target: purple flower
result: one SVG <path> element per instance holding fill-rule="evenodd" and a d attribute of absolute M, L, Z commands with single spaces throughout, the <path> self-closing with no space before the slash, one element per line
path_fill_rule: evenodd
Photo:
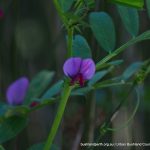
<path fill-rule="evenodd" d="M 7 102 L 11 105 L 20 105 L 22 104 L 24 99 L 29 86 L 29 81 L 26 77 L 22 77 L 12 83 L 12 84 L 8 87 L 6 95 L 7 99 Z"/>
<path fill-rule="evenodd" d="M 88 58 L 89 59 L 82 59 L 78 57 L 74 57 L 76 58 L 70 58 L 66 60 L 64 64 L 63 69 L 65 75 L 71 78 L 71 84 L 74 84 L 75 82 L 79 82 L 80 86 L 83 86 L 84 85 L 84 81 L 88 80 L 92 78 L 95 72 L 95 64 L 92 59 Z"/>

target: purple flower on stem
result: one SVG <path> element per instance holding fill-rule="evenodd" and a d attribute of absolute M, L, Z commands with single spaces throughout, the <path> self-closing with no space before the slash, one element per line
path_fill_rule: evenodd
<path fill-rule="evenodd" d="M 83 86 L 85 81 L 88 80 L 90 80 L 93 76 L 95 72 L 95 64 L 92 59 L 88 58 L 89 59 L 82 59 L 79 57 L 73 57 L 75 58 L 70 58 L 66 60 L 64 64 L 63 69 L 65 75 L 71 78 L 71 84 L 75 84 L 73 83 L 77 82 L 81 85 L 79 86 Z"/>
<path fill-rule="evenodd" d="M 29 85 L 29 81 L 26 77 L 22 77 L 12 83 L 8 88 L 7 91 L 6 95 L 8 104 L 13 105 L 20 105 L 22 104 L 28 89 Z"/>

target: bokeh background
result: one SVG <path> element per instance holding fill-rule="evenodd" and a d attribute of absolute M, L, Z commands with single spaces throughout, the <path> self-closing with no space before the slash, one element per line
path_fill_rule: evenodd
<path fill-rule="evenodd" d="M 51 0 L 0 0 L 0 82 L 0 100 L 5 102 L 5 92 L 9 84 L 20 76 L 28 76 L 31 80 L 39 71 L 48 69 L 56 72 L 53 83 L 63 77 L 63 72 L 62 67 L 65 60 L 66 52 L 66 33 Z M 116 104 L 117 100 L 121 99 L 126 89 L 114 87 L 116 88 L 109 88 L 97 91 L 96 94 L 90 93 L 85 97 L 83 96 L 77 96 L 69 100 L 61 126 L 56 137 L 55 142 L 58 145 L 59 149 L 68 150 L 76 150 L 81 149 L 80 142 L 92 142 L 95 136 L 98 132 L 97 128 L 103 121 L 109 112 L 113 107 L 114 103 Z M 130 125 L 123 129 L 115 132 L 109 132 L 103 137 L 102 142 L 150 142 L 150 128 L 149 130 L 150 122 L 150 78 L 148 77 L 144 83 L 142 92 L 143 96 L 138 112 Z M 50 127 L 56 112 L 57 104 L 53 105 L 34 112 L 30 116 L 29 125 L 15 138 L 5 143 L 4 146 L 7 150 L 26 150 L 29 146 L 45 140 L 49 132 Z M 144 41 L 129 48 L 117 58 L 124 58 L 124 63 L 113 72 L 106 77 L 107 78 L 119 74 L 130 64 L 136 61 L 142 61 L 148 59 L 150 56 L 150 41 Z M 130 36 L 122 24 L 121 20 L 114 4 L 109 4 L 104 0 L 96 1 L 96 11 L 107 11 L 113 18 L 115 23 L 117 35 L 117 47 L 129 39 Z M 97 61 L 105 56 L 106 54 L 91 35 L 90 29 L 86 27 L 82 27 L 81 34 L 85 36 L 92 50 L 92 54 L 95 61 Z M 134 107 L 133 104 L 136 99 L 133 93 L 129 98 L 133 103 L 130 103 L 121 109 L 117 117 L 112 124 L 113 127 L 117 127 L 129 118 Z M 141 10 L 139 10 L 140 24 L 140 34 L 150 28 L 150 17 L 149 19 L 146 6 Z M 140 149 L 137 147 L 129 147 L 126 149 Z M 120 147 L 110 148 L 108 149 L 119 149 Z"/>

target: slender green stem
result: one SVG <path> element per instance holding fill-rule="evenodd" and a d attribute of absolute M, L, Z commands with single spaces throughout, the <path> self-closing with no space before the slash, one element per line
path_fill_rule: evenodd
<path fill-rule="evenodd" d="M 99 62 L 97 63 L 96 68 L 97 69 L 99 69 L 101 66 L 102 65 L 111 59 L 116 56 L 120 53 L 130 45 L 131 44 L 127 43 L 125 44 L 119 48 L 117 49 L 113 52 L 108 55 Z"/>
<path fill-rule="evenodd" d="M 56 134 L 59 126 L 62 119 L 63 114 L 67 103 L 67 101 L 69 97 L 71 91 L 73 87 L 69 86 L 68 82 L 65 82 L 64 89 L 62 93 L 62 94 L 59 106 L 58 107 L 57 113 L 52 126 L 51 130 L 46 143 L 44 149 L 45 150 L 50 150 L 52 144 Z"/>
<path fill-rule="evenodd" d="M 57 98 L 53 98 L 47 99 L 43 100 L 45 99 L 42 100 L 44 101 L 46 102 L 43 102 L 42 103 L 38 105 L 33 107 L 33 108 L 30 109 L 29 113 L 30 113 L 37 110 L 42 108 L 48 105 L 50 105 L 54 103 L 58 102 L 58 96 Z"/>
<path fill-rule="evenodd" d="M 57 11 L 59 16 L 61 20 L 65 25 L 66 27 L 67 25 L 67 20 L 61 7 L 58 1 L 59 0 L 53 0 L 53 2 Z"/>
<path fill-rule="evenodd" d="M 67 50 L 67 56 L 68 58 L 72 56 L 72 48 L 73 38 L 73 34 L 74 28 L 73 27 L 69 27 L 69 22 L 65 16 L 64 12 L 63 12 L 62 8 L 61 8 L 59 3 L 58 0 L 53 0 L 53 2 L 55 6 L 60 18 L 64 24 L 67 29 L 68 39 L 66 40 L 68 40 L 67 44 L 68 48 L 67 47 L 68 52 Z"/>
<path fill-rule="evenodd" d="M 146 31 L 148 32 L 145 32 L 138 36 L 134 38 L 133 38 L 123 45 L 108 55 L 96 64 L 96 68 L 98 71 L 100 67 L 101 69 L 102 64 L 103 65 L 108 61 L 122 52 L 127 48 L 132 45 L 138 42 L 145 40 L 150 39 L 149 36 L 150 38 L 150 31 Z"/>
<path fill-rule="evenodd" d="M 68 82 L 66 81 L 64 85 L 64 89 L 61 96 L 60 104 L 59 104 L 57 112 L 50 132 L 48 138 L 44 147 L 44 150 L 50 150 L 52 144 L 56 134 L 59 126 L 62 119 L 63 114 L 67 103 L 67 101 L 69 97 L 71 91 L 73 87 L 69 86 Z M 53 0 L 54 4 L 59 15 L 59 16 L 67 29 L 68 34 L 67 51 L 68 49 L 67 53 L 67 57 L 71 57 L 72 55 L 72 50 L 73 34 L 73 26 L 72 28 L 68 26 L 68 21 L 64 14 L 63 10 L 62 10 L 58 1 L 59 0 Z"/>
<path fill-rule="evenodd" d="M 73 31 L 74 31 L 73 27 L 69 28 L 68 29 L 68 43 L 67 41 L 68 46 L 67 51 L 68 49 L 67 53 L 67 56 L 68 58 L 72 56 L 72 50 L 73 36 Z"/>
<path fill-rule="evenodd" d="M 96 84 L 92 87 L 94 87 L 94 89 L 100 89 L 102 88 L 113 87 L 111 86 L 115 87 L 113 86 L 127 85 L 132 85 L 132 82 L 124 82 L 120 81 L 118 82 L 114 82 L 110 83 L 112 82 L 108 83 L 105 83 L 105 80 L 104 82 L 100 83 L 102 82 Z"/>

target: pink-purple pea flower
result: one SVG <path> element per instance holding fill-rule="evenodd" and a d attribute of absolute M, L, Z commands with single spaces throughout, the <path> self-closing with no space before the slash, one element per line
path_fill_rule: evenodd
<path fill-rule="evenodd" d="M 26 77 L 22 77 L 12 83 L 8 88 L 7 91 L 6 96 L 8 104 L 13 105 L 21 105 L 23 102 L 29 86 L 29 81 Z"/>
<path fill-rule="evenodd" d="M 71 84 L 77 83 L 76 82 L 80 84 L 80 86 L 83 86 L 85 81 L 91 79 L 95 73 L 95 64 L 92 59 L 88 58 L 86 59 L 82 59 L 79 57 L 74 57 L 67 59 L 64 64 L 63 68 L 64 74 L 70 78 L 71 78 Z"/>

